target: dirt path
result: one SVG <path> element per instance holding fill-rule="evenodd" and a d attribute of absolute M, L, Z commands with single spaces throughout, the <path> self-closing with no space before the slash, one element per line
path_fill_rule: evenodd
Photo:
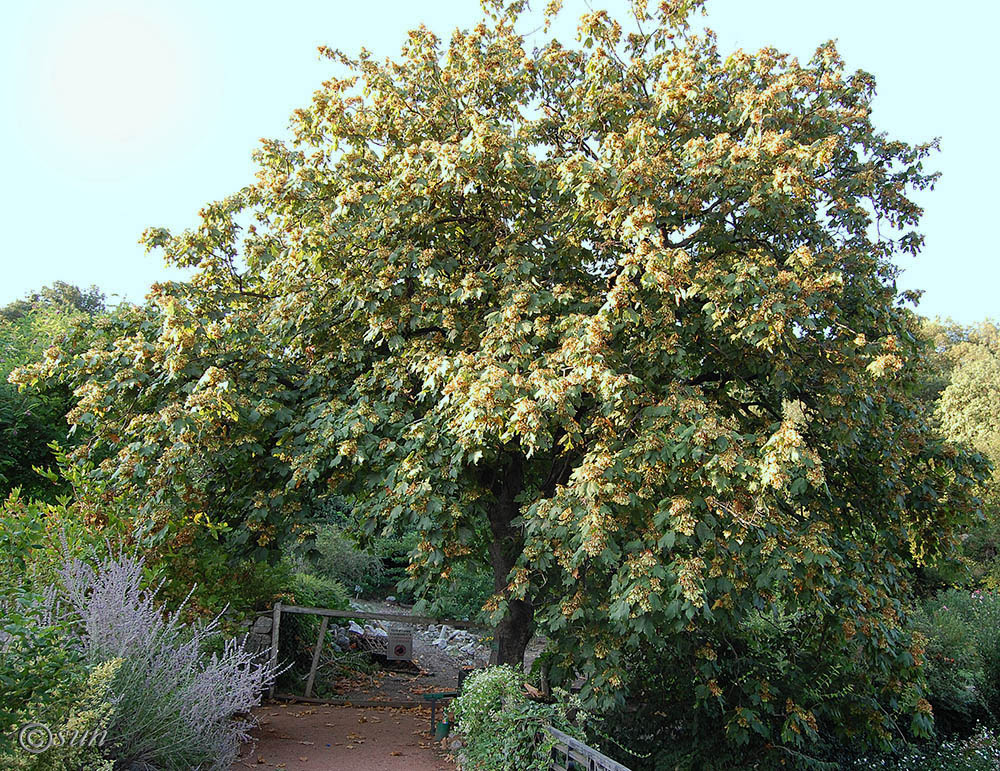
<path fill-rule="evenodd" d="M 260 724 L 255 732 L 256 747 L 247 746 L 231 771 L 254 769 L 260 771 L 454 771 L 455 766 L 429 734 L 429 709 L 358 708 L 317 705 L 282 705 L 269 703 L 254 711 Z"/>
<path fill-rule="evenodd" d="M 231 771 L 292 771 L 452 771 L 456 768 L 439 744 L 432 740 L 429 730 L 429 708 L 358 707 L 294 703 L 288 704 L 271 702 L 254 711 L 260 723 L 255 733 L 256 747 L 247 747 Z M 367 672 L 355 671 L 333 677 L 328 662 L 318 671 L 314 695 L 324 698 L 384 701 L 420 701 L 423 694 L 456 690 L 461 669 L 486 666 L 490 652 L 478 635 L 471 646 L 458 650 L 455 644 L 439 645 L 440 625 L 427 627 L 393 621 L 384 627 L 413 630 L 413 663 L 388 663 Z M 387 602 L 362 601 L 351 604 L 360 611 L 409 614 L 409 607 Z M 544 638 L 533 639 L 526 657 L 526 669 L 544 646 Z M 301 693 L 305 684 L 298 684 L 297 692 Z"/>

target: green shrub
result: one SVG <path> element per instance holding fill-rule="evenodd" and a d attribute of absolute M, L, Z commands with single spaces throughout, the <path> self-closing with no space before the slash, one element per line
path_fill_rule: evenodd
<path fill-rule="evenodd" d="M 966 627 L 966 636 L 973 644 L 982 668 L 982 675 L 977 686 L 981 692 L 983 707 L 993 720 L 1000 715 L 1000 591 L 951 589 L 940 594 L 934 599 L 925 604 L 925 612 L 938 613 L 950 613 L 962 619 Z M 952 658 L 959 658 L 952 654 L 947 654 Z"/>
<path fill-rule="evenodd" d="M 546 771 L 549 767 L 549 758 L 555 742 L 543 729 L 547 724 L 583 740 L 582 732 L 569 721 L 565 703 L 543 704 L 529 700 L 523 688 L 524 679 L 521 673 L 509 666 L 499 666 L 473 672 L 464 682 L 461 694 L 453 703 L 453 709 L 458 725 L 466 740 L 466 767 L 480 771 Z"/>
<path fill-rule="evenodd" d="M 946 735 L 969 731 L 984 714 L 984 678 L 983 659 L 979 652 L 968 615 L 961 612 L 956 602 L 960 598 L 951 592 L 926 603 L 914 616 L 915 626 L 926 638 L 924 673 L 926 681 L 927 697 L 934 709 L 936 732 Z"/>
<path fill-rule="evenodd" d="M 1000 591 L 975 590 L 969 593 L 968 601 L 969 615 L 976 645 L 983 662 L 983 690 L 984 700 L 992 718 L 996 720 L 1000 714 Z"/>
<path fill-rule="evenodd" d="M 882 755 L 866 757 L 847 767 L 859 771 L 869 771 L 873 769 L 884 769 L 888 771 L 994 771 L 1000 767 L 1000 740 L 994 727 L 979 726 L 968 738 L 932 742 L 909 746 L 897 756 Z"/>
<path fill-rule="evenodd" d="M 55 504 L 25 498 L 16 489 L 0 502 L 0 598 L 18 587 L 40 591 L 54 583 L 66 554 L 106 554 L 108 540 L 119 540 L 123 530 L 123 524 L 101 507 L 98 499 L 103 493 L 98 487 L 80 491 L 78 498 L 63 498 Z"/>
<path fill-rule="evenodd" d="M 1000 589 L 1000 506 L 994 501 L 986 506 L 986 518 L 981 522 L 971 527 L 967 537 L 960 547 L 967 574 L 962 577 L 976 584 L 992 590 Z"/>
<path fill-rule="evenodd" d="M 195 543 L 156 555 L 156 575 L 167 579 L 160 594 L 167 604 L 179 605 L 186 600 L 188 619 L 213 617 L 225 609 L 234 616 L 242 618 L 271 607 L 292 586 L 293 576 L 291 568 L 285 562 L 269 563 L 265 561 L 241 560 L 234 562 L 220 544 L 211 540 L 207 543 Z"/>
<path fill-rule="evenodd" d="M 0 768 L 21 771 L 111 771 L 113 764 L 105 760 L 101 746 L 70 742 L 71 738 L 99 735 L 107 728 L 113 712 L 111 686 L 121 660 L 112 660 L 88 670 L 85 654 L 68 619 L 56 615 L 57 607 L 54 594 L 37 594 L 24 589 L 15 589 L 0 604 L 0 715 Z M 19 745 L 20 729 L 32 723 L 44 725 L 54 745 L 36 754 L 28 753 Z M 45 742 L 46 734 L 35 733 L 34 739 Z"/>
<path fill-rule="evenodd" d="M 350 598 L 344 586 L 339 581 L 307 573 L 298 572 L 293 575 L 290 592 L 295 605 L 343 610 L 349 608 Z"/>
<path fill-rule="evenodd" d="M 488 570 L 465 562 L 454 565 L 450 577 L 422 587 L 410 580 L 406 571 L 410 553 L 415 547 L 418 539 L 416 534 L 401 536 L 380 536 L 369 539 L 364 547 L 341 524 L 326 524 L 319 527 L 314 541 L 292 560 L 297 572 L 309 573 L 341 583 L 352 596 L 357 591 L 366 597 L 393 595 L 402 602 L 413 601 L 417 603 L 416 611 L 448 618 L 474 618 L 480 614 L 482 607 L 493 591 L 492 573 Z"/>
<path fill-rule="evenodd" d="M 123 659 L 113 659 L 93 668 L 82 691 L 74 702 L 68 717 L 49 725 L 53 747 L 36 754 L 15 750 L 13 755 L 6 755 L 0 749 L 0 763 L 5 770 L 14 771 L 113 771 L 116 763 L 105 756 L 114 749 L 106 745 L 107 729 L 114 715 L 112 684 Z"/>
<path fill-rule="evenodd" d="M 407 571 L 411 554 L 417 547 L 420 537 L 415 531 L 403 535 L 375 537 L 366 546 L 381 559 L 383 572 L 380 586 L 374 588 L 374 591 L 380 594 L 391 592 L 402 602 L 414 602 L 418 599 L 415 593 L 416 586 Z"/>
<path fill-rule="evenodd" d="M 58 724 L 74 705 L 85 684 L 88 673 L 83 653 L 70 634 L 70 625 L 66 620 L 53 617 L 54 599 L 23 589 L 14 589 L 0 603 L 0 714 L 0 757 L 16 755 L 14 731 L 25 723 L 40 722 L 52 725 Z"/>
<path fill-rule="evenodd" d="M 15 582 L 30 587 L 45 587 L 57 580 L 56 574 L 67 554 L 97 561 L 108 556 L 107 543 L 135 543 L 131 536 L 133 525 L 123 511 L 124 504 L 109 493 L 105 487 L 82 476 L 79 468 L 69 466 L 63 454 L 57 453 L 61 470 L 50 474 L 72 488 L 74 494 L 52 503 L 30 499 L 15 491 L 0 502 L 0 594 Z M 234 559 L 222 544 L 200 530 L 189 539 L 145 549 L 147 577 L 151 583 L 163 581 L 160 597 L 170 605 L 184 605 L 187 619 L 214 617 L 226 607 L 234 615 L 247 615 L 269 607 L 290 586 L 292 573 L 287 563 Z"/>
<path fill-rule="evenodd" d="M 775 604 L 732 627 L 718 626 L 699 640 L 665 639 L 661 646 L 646 644 L 623 650 L 622 670 L 627 676 L 619 693 L 621 706 L 602 713 L 595 735 L 603 751 L 639 771 L 663 771 L 747 768 L 837 769 L 847 767 L 862 754 L 888 751 L 911 738 L 930 734 L 932 722 L 923 710 L 921 724 L 908 726 L 902 719 L 922 695 L 918 689 L 890 689 L 898 671 L 912 678 L 913 655 L 908 653 L 894 670 L 879 669 L 860 632 L 838 638 L 841 628 L 836 619 Z M 557 679 L 565 676 L 557 659 L 551 668 Z M 635 754 L 624 759 L 622 747 Z"/>
<path fill-rule="evenodd" d="M 482 615 L 483 606 L 494 591 L 492 574 L 489 570 L 462 562 L 452 568 L 449 578 L 436 582 L 429 587 L 426 593 L 414 607 L 414 612 L 431 614 L 442 618 L 475 619 Z"/>
<path fill-rule="evenodd" d="M 303 668 L 307 668 L 311 662 L 312 651 L 316 643 L 321 620 L 317 616 L 302 614 L 283 614 L 279 636 L 281 662 L 292 667 L 283 675 L 283 685 L 301 679 Z M 339 582 L 307 573 L 295 573 L 287 601 L 291 604 L 303 606 L 343 610 L 349 609 L 350 599 L 345 589 Z"/>
<path fill-rule="evenodd" d="M 46 380 L 35 388 L 21 390 L 7 379 L 16 368 L 42 361 L 47 348 L 56 341 L 75 337 L 82 345 L 89 335 L 95 320 L 104 311 L 103 298 L 99 291 L 84 292 L 63 282 L 58 282 L 52 287 L 47 287 L 27 299 L 16 301 L 0 308 L 0 498 L 18 486 L 26 495 L 53 500 L 67 489 L 65 484 L 53 483 L 34 471 L 34 467 L 47 467 L 57 462 L 57 451 L 52 448 L 53 441 L 80 443 L 82 431 L 70 436 L 66 416 L 76 402 L 72 387 L 54 378 Z"/>
<path fill-rule="evenodd" d="M 356 586 L 360 586 L 365 594 L 381 588 L 386 579 L 381 557 L 370 549 L 363 548 L 352 538 L 339 527 L 334 525 L 326 525 L 319 528 L 309 553 L 310 572 L 339 583 L 352 592 Z"/>

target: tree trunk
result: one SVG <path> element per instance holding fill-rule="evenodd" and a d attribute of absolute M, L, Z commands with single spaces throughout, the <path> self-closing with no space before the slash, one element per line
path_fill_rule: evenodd
<path fill-rule="evenodd" d="M 489 549 L 496 593 L 505 595 L 508 582 L 508 575 L 522 553 L 524 542 L 519 528 L 512 525 L 513 520 L 518 516 L 519 508 L 516 498 L 523 488 L 523 468 L 521 458 L 515 457 L 506 468 L 500 470 L 493 485 L 494 503 L 489 512 L 489 520 L 493 538 Z M 528 599 L 509 599 L 507 611 L 495 630 L 495 646 L 490 660 L 491 664 L 509 664 L 518 668 L 523 666 L 524 653 L 531 636 L 534 608 Z"/>

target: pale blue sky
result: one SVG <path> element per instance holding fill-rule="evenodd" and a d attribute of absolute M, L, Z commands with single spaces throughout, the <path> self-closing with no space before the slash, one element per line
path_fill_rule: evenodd
<path fill-rule="evenodd" d="M 477 0 L 420 3 L 385 0 L 364 3 L 300 0 L 282 2 L 166 0 L 38 0 L 16 3 L 7 0 L 0 32 L 0 97 L 5 108 L 0 133 L 5 168 L 0 196 L 0 304 L 57 279 L 100 287 L 108 293 L 139 301 L 151 282 L 169 275 L 156 256 L 146 256 L 136 240 L 147 225 L 181 228 L 195 223 L 201 205 L 234 191 L 252 179 L 251 153 L 260 137 L 284 136 L 289 113 L 302 105 L 331 70 L 315 53 L 320 43 L 355 51 L 361 44 L 380 55 L 396 55 L 408 29 L 423 21 L 445 38 L 455 26 L 466 26 L 479 16 Z M 1000 278 L 994 185 L 1000 178 L 996 124 L 998 4 L 987 0 L 952 3 L 906 0 L 709 0 L 706 23 L 718 32 L 723 50 L 773 45 L 804 58 L 823 40 L 835 37 L 849 66 L 874 72 L 880 86 L 874 114 L 880 127 L 909 142 L 941 136 L 943 149 L 931 163 L 945 174 L 935 191 L 924 197 L 927 249 L 916 259 L 904 258 L 903 287 L 926 290 L 921 311 L 967 322 L 1000 314 L 995 292 Z M 623 0 L 590 0 L 593 7 L 619 8 Z M 566 0 L 569 11 L 585 9 L 581 0 Z"/>

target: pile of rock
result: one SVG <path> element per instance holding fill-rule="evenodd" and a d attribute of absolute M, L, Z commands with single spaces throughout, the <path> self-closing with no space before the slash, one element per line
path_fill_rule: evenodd
<path fill-rule="evenodd" d="M 349 650 L 351 646 L 351 638 L 349 626 L 342 626 L 338 624 L 331 624 L 328 631 L 330 641 L 329 643 L 334 652 L 339 653 Z M 352 621 L 350 626 L 357 626 Z"/>
<path fill-rule="evenodd" d="M 443 651 L 447 652 L 457 657 L 472 660 L 488 656 L 489 652 L 478 635 L 468 631 L 454 628 L 446 624 L 432 624 L 414 633 L 419 637 Z"/>

